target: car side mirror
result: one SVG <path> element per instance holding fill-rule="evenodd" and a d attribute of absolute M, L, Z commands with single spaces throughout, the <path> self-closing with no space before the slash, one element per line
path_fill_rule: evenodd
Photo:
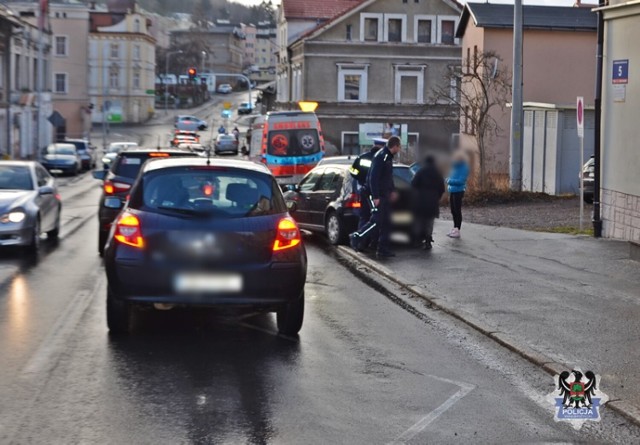
<path fill-rule="evenodd" d="M 114 209 L 118 209 L 122 208 L 123 204 L 120 198 L 116 197 L 107 197 L 104 202 L 104 206 L 107 208 Z"/>
<path fill-rule="evenodd" d="M 54 194 L 54 190 L 53 187 L 49 186 L 43 186 L 38 189 L 39 196 L 40 195 L 50 195 Z"/>
<path fill-rule="evenodd" d="M 297 208 L 297 203 L 294 201 L 287 201 L 286 204 L 288 211 L 292 214 L 296 212 Z"/>
<path fill-rule="evenodd" d="M 103 181 L 106 176 L 107 172 L 107 169 L 103 169 L 105 170 L 95 170 L 92 172 L 92 176 L 96 179 Z"/>

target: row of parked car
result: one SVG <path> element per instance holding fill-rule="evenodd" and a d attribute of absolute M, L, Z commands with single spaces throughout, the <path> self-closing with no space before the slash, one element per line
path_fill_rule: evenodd
<path fill-rule="evenodd" d="M 87 140 L 79 139 L 66 139 L 65 141 L 51 144 L 45 149 L 42 155 L 42 165 L 50 172 L 75 175 L 84 170 L 89 170 L 95 168 L 97 163 L 96 156 L 96 151 Z"/>

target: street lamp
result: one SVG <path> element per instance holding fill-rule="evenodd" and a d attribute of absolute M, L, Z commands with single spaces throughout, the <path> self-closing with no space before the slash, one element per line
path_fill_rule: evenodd
<path fill-rule="evenodd" d="M 207 56 L 207 52 L 203 50 L 202 52 L 201 50 L 202 60 L 202 64 L 201 73 L 204 73 L 205 71 L 205 60 Z"/>
<path fill-rule="evenodd" d="M 173 51 L 167 52 L 165 62 L 165 74 L 164 78 L 165 88 L 164 95 L 165 93 L 165 114 L 168 114 L 168 98 L 169 94 L 168 93 L 167 82 L 169 67 L 169 60 L 171 55 L 176 54 L 181 54 L 184 52 L 181 50 L 176 50 L 178 51 Z"/>

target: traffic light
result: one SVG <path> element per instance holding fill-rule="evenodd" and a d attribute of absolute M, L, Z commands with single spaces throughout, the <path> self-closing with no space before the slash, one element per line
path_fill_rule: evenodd
<path fill-rule="evenodd" d="M 191 67 L 191 68 L 188 69 L 188 73 L 189 79 L 193 80 L 196 78 L 197 72 L 196 68 Z"/>

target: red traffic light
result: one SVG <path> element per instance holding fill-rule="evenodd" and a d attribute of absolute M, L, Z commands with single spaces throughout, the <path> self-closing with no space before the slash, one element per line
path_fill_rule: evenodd
<path fill-rule="evenodd" d="M 188 76 L 191 78 L 195 78 L 197 73 L 196 69 L 194 68 L 189 68 L 188 71 Z"/>

